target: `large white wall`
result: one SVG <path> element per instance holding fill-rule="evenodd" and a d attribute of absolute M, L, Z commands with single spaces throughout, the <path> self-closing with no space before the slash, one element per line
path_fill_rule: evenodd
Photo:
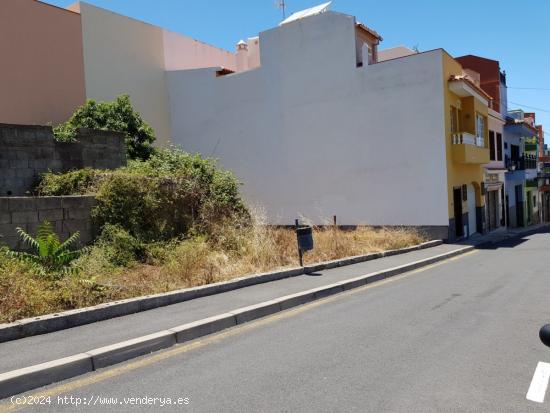
<path fill-rule="evenodd" d="M 448 225 L 444 130 L 442 56 L 440 50 L 360 68 L 356 68 L 355 21 L 351 16 L 328 12 L 260 33 L 261 67 L 250 71 L 216 78 L 214 69 L 167 72 L 174 142 L 189 151 L 219 158 L 223 167 L 233 170 L 244 185 L 243 189 L 248 200 L 263 205 L 272 223 L 289 224 L 300 214 L 318 223 L 336 214 L 340 224 L 407 225 Z"/>

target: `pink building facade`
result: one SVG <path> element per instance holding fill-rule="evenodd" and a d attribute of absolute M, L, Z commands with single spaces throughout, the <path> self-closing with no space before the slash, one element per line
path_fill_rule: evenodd
<path fill-rule="evenodd" d="M 0 49 L 2 53 L 2 63 L 0 67 L 0 123 L 29 124 L 37 124 L 58 123 L 66 120 L 76 107 L 83 104 L 86 96 L 85 91 L 81 19 L 80 14 L 32 0 L 1 0 L 0 5 Z"/>
<path fill-rule="evenodd" d="M 108 102 L 123 94 L 129 94 L 134 106 L 156 132 L 158 145 L 167 144 L 172 137 L 168 90 L 166 83 L 166 73 L 170 71 L 215 67 L 221 67 L 232 72 L 237 71 L 237 54 L 204 43 L 195 39 L 82 2 L 76 3 L 67 9 L 59 8 L 37 0 L 0 0 L 0 49 L 3 53 L 0 68 L 0 123 L 29 124 L 56 124 L 66 121 L 77 107 L 83 104 L 87 98 Z"/>

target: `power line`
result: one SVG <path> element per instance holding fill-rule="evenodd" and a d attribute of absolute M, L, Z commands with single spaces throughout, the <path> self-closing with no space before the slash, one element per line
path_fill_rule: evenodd
<path fill-rule="evenodd" d="M 550 110 L 548 109 L 544 109 L 531 106 L 522 104 L 520 103 L 509 101 L 509 103 L 522 107 L 528 108 L 534 110 L 540 111 L 543 112 L 550 113 Z"/>
<path fill-rule="evenodd" d="M 526 90 L 531 90 L 546 91 L 550 91 L 550 88 L 546 88 L 528 87 L 515 87 L 507 86 L 508 89 Z"/>

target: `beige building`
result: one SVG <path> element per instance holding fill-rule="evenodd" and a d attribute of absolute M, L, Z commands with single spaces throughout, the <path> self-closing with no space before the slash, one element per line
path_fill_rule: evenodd
<path fill-rule="evenodd" d="M 74 12 L 49 5 L 33 0 L 0 0 L 0 50 L 2 54 L 0 69 L 0 123 L 29 124 L 37 124 L 58 123 L 66 120 L 76 108 L 85 102 L 84 69 L 81 24 L 81 16 Z"/>
<path fill-rule="evenodd" d="M 67 120 L 75 109 L 84 103 L 86 98 L 102 101 L 112 100 L 121 94 L 129 94 L 135 107 L 155 131 L 160 145 L 172 138 L 168 91 L 166 84 L 166 71 L 214 67 L 223 67 L 233 72 L 238 68 L 235 54 L 182 35 L 82 2 L 76 3 L 65 10 L 36 0 L 0 0 L 0 49 L 4 53 L 0 73 L 3 89 L 0 95 L 0 123 L 45 124 L 49 123 L 56 124 Z"/>

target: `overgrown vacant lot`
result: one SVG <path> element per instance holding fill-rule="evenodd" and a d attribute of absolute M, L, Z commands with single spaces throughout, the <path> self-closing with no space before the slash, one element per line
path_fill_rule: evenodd
<path fill-rule="evenodd" d="M 187 240 L 150 244 L 141 252 L 144 256 L 138 259 L 124 251 L 127 245 L 109 245 L 101 242 L 95 245 L 75 263 L 82 271 L 59 278 L 43 277 L 36 273 L 32 266 L 8 256 L 6 250 L 0 250 L 0 322 L 8 322 L 27 317 L 93 305 L 114 300 L 167 291 L 225 280 L 244 275 L 298 265 L 294 230 L 268 227 L 258 224 L 243 229 L 225 228 L 217 239 L 198 237 Z M 318 229 L 314 230 L 315 250 L 306 254 L 306 262 L 310 263 L 418 244 L 423 241 L 422 235 L 409 230 L 359 228 L 353 232 L 334 229 Z"/>
<path fill-rule="evenodd" d="M 126 167 L 107 172 L 87 169 L 61 174 L 46 173 L 36 191 L 43 195 L 94 194 L 98 202 L 91 215 L 99 231 L 98 239 L 75 260 L 60 267 L 34 262 L 0 248 L 0 322 L 8 322 L 27 317 L 98 304 L 105 302 L 227 280 L 235 277 L 298 265 L 296 236 L 293 230 L 266 226 L 261 214 L 251 212 L 240 196 L 240 184 L 230 172 L 219 169 L 216 162 L 172 148 L 156 151 L 146 160 L 131 160 Z M 314 229 L 315 249 L 305 255 L 306 264 L 355 255 L 409 246 L 425 240 L 416 231 L 401 229 L 376 229 L 364 227 L 349 232 L 330 227 Z"/>

